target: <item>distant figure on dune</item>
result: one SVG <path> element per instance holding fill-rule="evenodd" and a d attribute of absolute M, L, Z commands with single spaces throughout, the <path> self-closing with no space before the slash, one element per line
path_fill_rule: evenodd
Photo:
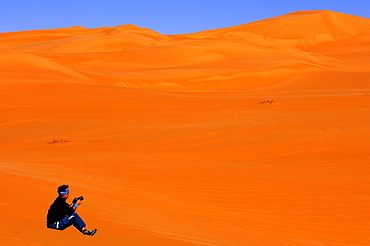
<path fill-rule="evenodd" d="M 47 219 L 47 228 L 59 230 L 64 230 L 72 225 L 85 235 L 93 236 L 97 230 L 95 229 L 91 231 L 85 229 L 86 225 L 79 215 L 75 212 L 78 206 L 81 205 L 83 198 L 82 196 L 74 199 L 71 205 L 66 202 L 66 201 L 69 196 L 69 185 L 63 185 L 59 187 L 57 191 L 59 196 L 55 200 L 48 210 Z"/>

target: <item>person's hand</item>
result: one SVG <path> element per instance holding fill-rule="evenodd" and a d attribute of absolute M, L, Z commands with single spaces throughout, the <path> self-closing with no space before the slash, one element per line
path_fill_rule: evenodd
<path fill-rule="evenodd" d="M 83 202 L 81 200 L 77 200 L 76 204 L 79 205 Z"/>

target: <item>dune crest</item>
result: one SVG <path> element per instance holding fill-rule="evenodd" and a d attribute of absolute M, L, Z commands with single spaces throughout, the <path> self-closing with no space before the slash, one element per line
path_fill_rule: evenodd
<path fill-rule="evenodd" d="M 341 56 L 342 49 L 332 52 L 335 47 L 350 46 L 364 57 L 369 56 L 369 50 L 365 48 L 369 43 L 369 19 L 330 11 L 299 11 L 290 14 L 233 27 L 180 35 L 164 35 L 151 30 L 133 25 L 126 25 L 88 29 L 79 27 L 0 34 L 1 45 L 26 53 L 31 53 L 65 66 L 68 71 L 85 77 L 97 84 L 171 91 L 197 91 L 201 90 L 222 91 L 245 91 L 285 85 L 297 78 L 317 73 L 328 73 L 332 77 L 342 73 L 359 71 L 363 76 L 368 77 L 369 69 L 364 58 L 362 64 L 353 64 L 349 56 Z M 313 89 L 327 88 L 325 85 L 314 84 Z M 360 88 L 367 87 L 366 83 L 362 83 Z M 295 84 L 294 89 L 300 89 Z"/>
<path fill-rule="evenodd" d="M 370 23 L 369 19 L 326 10 L 320 11 L 299 11 L 284 15 L 233 27 L 201 32 L 189 36 L 196 37 L 222 38 L 247 42 L 252 35 L 250 34 L 256 34 L 269 41 L 273 44 L 280 45 L 302 47 L 312 46 L 319 43 L 331 41 L 335 41 L 352 37 L 359 34 L 369 33 L 368 27 Z"/>

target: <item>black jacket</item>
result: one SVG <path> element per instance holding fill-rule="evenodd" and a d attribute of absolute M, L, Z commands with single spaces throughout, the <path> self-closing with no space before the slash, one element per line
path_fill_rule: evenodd
<path fill-rule="evenodd" d="M 59 196 L 59 198 L 58 196 L 50 207 L 48 211 L 47 218 L 47 225 L 49 225 L 59 221 L 63 218 L 70 215 L 76 211 L 65 201 L 67 200 L 63 198 Z"/>

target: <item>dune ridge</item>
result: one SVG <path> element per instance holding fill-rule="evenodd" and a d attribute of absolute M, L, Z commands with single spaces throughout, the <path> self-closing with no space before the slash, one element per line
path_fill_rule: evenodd
<path fill-rule="evenodd" d="M 148 29 L 130 25 L 124 25 L 113 28 L 104 28 L 88 29 L 79 27 L 50 30 L 0 34 L 1 43 L 20 52 L 31 53 L 58 63 L 92 80 L 97 84 L 121 86 L 125 87 L 175 91 L 197 91 L 201 90 L 222 91 L 245 91 L 274 86 L 299 77 L 317 73 L 341 74 L 350 70 L 352 74 L 360 64 L 353 65 L 349 57 L 337 56 L 343 50 L 328 53 L 326 48 L 341 47 L 344 41 L 347 45 L 357 47 L 364 57 L 369 57 L 368 40 L 370 19 L 329 11 L 301 11 L 281 16 L 233 27 L 181 35 L 163 35 Z M 362 74 L 369 78 L 367 63 L 364 59 Z M 29 36 L 30 43 L 26 43 L 25 35 Z M 361 43 L 356 42 L 364 37 Z"/>
<path fill-rule="evenodd" d="M 78 27 L 7 33 L 0 33 L 0 188 L 0 245 L 93 245 L 168 246 L 212 245 L 223 246 L 241 246 L 368 245 L 370 225 L 368 218 L 370 179 L 369 165 L 370 127 L 370 19 L 325 10 L 321 11 L 302 11 L 238 26 L 179 35 L 165 35 L 146 28 L 130 25 L 90 29 Z M 91 228 L 98 228 L 98 233 L 93 238 L 81 236 L 73 227 L 62 232 L 45 229 L 46 212 L 56 195 L 56 187 L 65 183 L 70 185 L 72 197 L 83 195 L 85 199 L 78 212 Z"/>
<path fill-rule="evenodd" d="M 307 47 L 319 43 L 331 41 L 336 41 L 342 39 L 346 39 L 365 32 L 368 32 L 368 20 L 369 19 L 340 13 L 327 10 L 322 11 L 298 11 L 285 15 L 229 28 L 222 29 L 217 31 L 213 35 L 225 38 L 239 37 L 236 35 L 240 34 L 239 38 L 242 40 L 242 34 L 248 35 L 250 33 L 256 34 L 261 36 L 265 39 L 270 39 L 270 41 L 285 42 L 290 45 Z"/>

